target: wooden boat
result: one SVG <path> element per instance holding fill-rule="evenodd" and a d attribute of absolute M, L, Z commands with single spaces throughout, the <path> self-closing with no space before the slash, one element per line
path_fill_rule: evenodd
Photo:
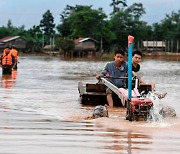
<path fill-rule="evenodd" d="M 138 120 L 146 120 L 149 115 L 150 110 L 153 106 L 153 102 L 148 98 L 146 98 L 146 93 L 147 95 L 150 90 L 151 92 L 151 86 L 149 85 L 140 85 L 137 90 L 135 87 L 133 91 L 133 96 L 130 101 L 128 98 L 128 93 L 127 89 L 123 88 L 118 88 L 111 83 L 107 80 L 103 78 L 101 78 L 101 82 L 97 84 L 85 84 L 85 85 L 81 82 L 78 83 L 78 88 L 81 100 L 82 105 L 102 105 L 107 104 L 106 93 L 106 87 L 110 88 L 114 93 L 113 96 L 113 100 L 114 106 L 120 106 L 125 107 L 127 111 L 126 114 L 126 119 L 130 121 Z"/>
<path fill-rule="evenodd" d="M 78 90 L 80 95 L 81 103 L 84 105 L 92 105 L 94 106 L 99 105 L 103 105 L 107 104 L 106 91 L 106 85 L 105 85 L 101 83 L 93 84 L 83 84 L 82 82 L 78 82 Z M 114 107 L 115 106 L 122 106 L 121 100 L 119 98 L 115 93 L 113 96 Z"/>

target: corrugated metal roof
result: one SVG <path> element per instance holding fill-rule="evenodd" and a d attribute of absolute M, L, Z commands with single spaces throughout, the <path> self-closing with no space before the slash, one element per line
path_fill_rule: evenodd
<path fill-rule="evenodd" d="M 85 38 L 79 38 L 74 40 L 75 44 L 78 44 L 79 42 L 80 41 L 84 39 Z"/>
<path fill-rule="evenodd" d="M 16 39 L 20 37 L 21 36 L 15 36 L 11 37 L 13 36 L 10 36 L 0 39 L 0 42 L 4 42 L 3 43 L 11 41 Z"/>
<path fill-rule="evenodd" d="M 96 40 L 88 37 L 89 38 L 85 38 L 79 41 L 79 43 L 89 40 L 91 40 L 95 42 L 98 42 Z"/>
<path fill-rule="evenodd" d="M 99 41 L 96 41 L 96 40 L 89 37 L 85 38 L 79 38 L 74 40 L 75 44 L 76 44 L 87 41 L 87 40 L 91 40 L 97 43 Z"/>

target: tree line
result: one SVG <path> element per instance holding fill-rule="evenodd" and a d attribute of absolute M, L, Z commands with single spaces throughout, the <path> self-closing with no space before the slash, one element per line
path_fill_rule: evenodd
<path fill-rule="evenodd" d="M 40 21 L 39 25 L 34 25 L 31 29 L 26 30 L 24 25 L 20 27 L 14 27 L 11 22 L 11 20 L 9 20 L 6 26 L 0 27 L 0 38 L 7 36 L 14 36 L 18 35 L 24 37 L 27 41 L 27 49 L 31 51 L 40 52 L 42 51 L 44 46 L 50 43 L 54 50 L 72 51 L 74 48 L 74 44 L 73 40 L 80 37 L 91 37 L 99 42 L 99 49 L 100 51 L 108 53 L 120 48 L 126 50 L 127 46 L 127 36 L 132 34 L 135 38 L 135 48 L 137 44 L 143 40 L 157 40 L 155 41 L 169 40 L 175 42 L 179 41 L 180 35 L 180 9 L 176 12 L 173 11 L 171 14 L 166 14 L 166 17 L 158 23 L 155 23 L 151 25 L 141 19 L 144 13 L 146 13 L 142 3 L 135 3 L 129 6 L 127 5 L 126 0 L 112 0 L 110 5 L 112 8 L 112 13 L 109 15 L 105 14 L 104 10 L 102 8 L 94 9 L 90 6 L 78 5 L 73 6 L 67 5 L 65 9 L 60 13 L 60 23 L 57 25 L 55 25 L 53 16 L 50 10 L 47 10 L 43 15 Z"/>

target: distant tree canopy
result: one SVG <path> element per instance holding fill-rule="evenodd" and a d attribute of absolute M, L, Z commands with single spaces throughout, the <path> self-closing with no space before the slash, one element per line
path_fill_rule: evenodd
<path fill-rule="evenodd" d="M 80 37 L 91 37 L 97 40 L 99 44 L 99 49 L 101 49 L 105 52 L 110 52 L 117 48 L 121 48 L 125 50 L 127 47 L 127 37 L 129 34 L 135 36 L 135 46 L 137 45 L 137 41 L 146 40 L 172 40 L 177 41 L 180 37 L 180 9 L 176 12 L 173 11 L 170 15 L 167 14 L 165 18 L 158 23 L 154 23 L 153 25 L 149 25 L 144 21 L 140 18 L 146 13 L 145 9 L 141 3 L 135 3 L 128 7 L 126 0 L 111 0 L 110 6 L 112 7 L 112 13 L 108 16 L 104 12 L 102 8 L 94 9 L 90 6 L 86 6 L 80 5 L 73 6 L 67 5 L 63 12 L 60 15 L 60 23 L 56 26 L 54 23 L 54 18 L 49 9 L 43 15 L 39 25 L 35 25 L 31 28 L 29 30 L 25 30 L 25 26 L 18 27 L 14 27 L 10 19 L 6 26 L 0 27 L 0 38 L 7 36 L 14 36 L 19 35 L 26 38 L 28 41 L 28 45 L 31 51 L 41 51 L 45 44 L 51 44 L 52 36 L 56 38 L 56 43 L 58 47 L 65 51 L 73 49 L 73 44 L 70 40 Z M 64 47 L 60 44 L 57 43 L 58 41 L 64 44 Z M 57 31 L 54 31 L 56 27 Z"/>
<path fill-rule="evenodd" d="M 157 40 L 178 40 L 180 37 L 180 10 L 176 13 L 173 11 L 171 14 L 171 15 L 166 14 L 165 20 L 164 18 L 160 23 L 154 23 L 152 27 L 153 27 L 153 36 L 154 36 L 153 38 Z"/>
<path fill-rule="evenodd" d="M 132 17 L 133 16 L 135 20 L 139 20 L 142 15 L 146 13 L 145 11 L 145 7 L 144 9 L 142 3 L 134 3 L 134 4 L 130 6 L 125 10 L 128 11 L 131 15 L 132 13 Z"/>
<path fill-rule="evenodd" d="M 31 49 L 32 53 L 33 51 L 37 52 L 40 52 L 42 49 L 42 45 L 43 47 L 42 42 L 43 44 L 42 39 L 43 33 L 41 29 L 40 30 L 40 26 L 34 26 L 28 30 L 25 35 L 24 35 L 27 41 L 28 41 L 27 44 L 27 49 Z"/>
<path fill-rule="evenodd" d="M 50 10 L 48 10 L 43 14 L 43 18 L 40 22 L 40 26 L 42 29 L 45 35 L 49 36 L 53 36 L 51 35 L 55 34 L 54 28 L 55 28 L 54 20 L 54 16 L 53 18 L 51 11 L 50 13 Z"/>
<path fill-rule="evenodd" d="M 98 33 L 102 33 L 102 28 L 105 21 L 104 20 L 107 16 L 103 13 L 101 9 L 97 10 L 92 9 L 91 6 L 83 6 L 77 5 L 74 7 L 67 6 L 67 7 L 63 13 L 61 15 L 61 24 L 57 26 L 57 29 L 59 33 L 62 37 L 74 37 L 72 38 L 81 37 L 91 37 L 96 38 L 101 35 Z"/>
<path fill-rule="evenodd" d="M 126 6 L 127 8 L 127 4 L 126 0 L 112 0 L 112 2 L 110 4 L 111 7 L 113 7 L 113 12 L 110 14 L 113 14 L 120 11 L 123 11 Z"/>

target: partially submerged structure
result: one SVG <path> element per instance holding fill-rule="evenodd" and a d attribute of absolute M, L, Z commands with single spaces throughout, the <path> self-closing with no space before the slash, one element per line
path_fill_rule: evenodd
<path fill-rule="evenodd" d="M 26 47 L 26 45 L 27 41 L 21 37 L 19 36 L 9 36 L 5 37 L 1 39 L 0 40 L 0 50 L 2 51 L 5 47 L 10 46 L 8 47 L 14 46 L 18 49 L 20 50 L 24 50 Z"/>

